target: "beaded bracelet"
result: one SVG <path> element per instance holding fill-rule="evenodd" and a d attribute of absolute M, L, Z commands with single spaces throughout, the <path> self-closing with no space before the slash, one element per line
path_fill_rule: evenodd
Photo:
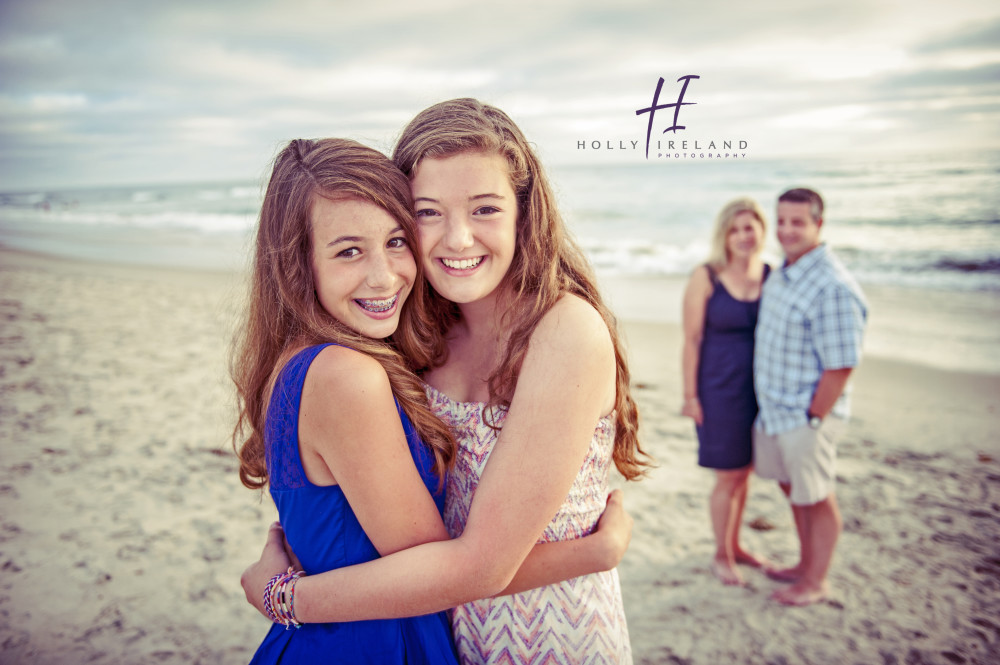
<path fill-rule="evenodd" d="M 297 627 L 301 626 L 294 615 L 294 586 L 300 576 L 304 575 L 302 571 L 295 572 L 290 568 L 286 573 L 279 575 L 269 596 L 269 614 L 273 614 L 275 622 L 285 625 L 286 629 L 293 625 Z"/>
<path fill-rule="evenodd" d="M 297 580 L 304 575 L 304 571 L 295 571 L 290 567 L 287 572 L 276 575 L 270 579 L 264 590 L 263 599 L 265 611 L 272 622 L 285 625 L 287 629 L 292 626 L 299 627 L 303 624 L 295 618 L 294 607 L 294 590 Z"/>
<path fill-rule="evenodd" d="M 291 626 L 300 627 L 301 623 L 295 618 L 294 609 L 294 588 L 298 578 L 304 574 L 301 571 L 285 577 L 276 593 L 277 601 L 275 612 L 279 619 L 279 622 L 284 624 L 287 628 Z"/>

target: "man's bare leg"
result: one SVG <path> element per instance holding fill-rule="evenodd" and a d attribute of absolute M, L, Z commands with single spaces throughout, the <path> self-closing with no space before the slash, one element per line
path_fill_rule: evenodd
<path fill-rule="evenodd" d="M 765 573 L 772 579 L 783 582 L 796 582 L 802 575 L 808 555 L 805 546 L 807 538 L 805 525 L 807 518 L 801 506 L 790 504 L 800 545 L 800 561 L 793 566 L 781 569 L 773 568 L 766 568 Z M 778 483 L 787 498 L 790 494 L 791 485 L 784 483 Z"/>
<path fill-rule="evenodd" d="M 832 494 L 817 504 L 799 507 L 803 512 L 805 527 L 805 537 L 803 541 L 803 558 L 800 578 L 791 586 L 774 592 L 772 598 L 786 605 L 803 606 L 822 601 L 829 593 L 829 586 L 826 579 L 833 557 L 837 541 L 842 530 L 842 519 L 835 496 Z"/>

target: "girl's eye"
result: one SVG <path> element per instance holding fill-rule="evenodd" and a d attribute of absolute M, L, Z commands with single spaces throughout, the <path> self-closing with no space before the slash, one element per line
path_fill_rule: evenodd
<path fill-rule="evenodd" d="M 483 206 L 476 209 L 475 214 L 483 215 L 487 215 L 499 213 L 501 211 L 497 208 L 492 206 Z"/>
<path fill-rule="evenodd" d="M 395 237 L 390 239 L 386 245 L 390 248 L 404 248 L 408 245 L 405 237 L 399 236 L 401 237 Z"/>
<path fill-rule="evenodd" d="M 359 248 L 355 247 L 351 247 L 338 252 L 337 257 L 348 258 L 353 258 L 361 253 Z"/>
<path fill-rule="evenodd" d="M 415 214 L 417 218 L 424 217 L 429 217 L 439 215 L 438 211 L 430 208 L 425 208 L 416 210 Z"/>

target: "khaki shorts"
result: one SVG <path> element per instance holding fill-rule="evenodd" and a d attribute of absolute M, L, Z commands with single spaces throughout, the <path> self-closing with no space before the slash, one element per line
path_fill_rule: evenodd
<path fill-rule="evenodd" d="M 818 431 L 804 425 L 792 430 L 775 434 L 767 434 L 755 426 L 753 430 L 754 468 L 758 477 L 775 480 L 792 487 L 788 498 L 792 504 L 804 506 L 816 504 L 833 493 L 835 485 L 836 442 L 844 423 L 836 417 L 826 417 Z"/>

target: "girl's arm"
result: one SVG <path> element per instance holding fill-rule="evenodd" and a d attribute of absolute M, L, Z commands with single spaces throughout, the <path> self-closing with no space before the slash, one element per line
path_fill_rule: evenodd
<path fill-rule="evenodd" d="M 296 614 L 304 622 L 341 621 L 418 615 L 437 611 L 502 592 L 513 581 L 514 575 L 566 497 L 588 449 L 597 421 L 612 408 L 615 386 L 615 361 L 610 335 L 600 315 L 580 298 L 565 296 L 542 318 L 530 341 L 504 427 L 484 471 L 463 534 L 452 541 L 426 543 L 371 562 L 303 578 L 296 585 Z M 250 567 L 244 577 L 244 586 L 255 605 L 269 575 L 258 567 Z"/>
<path fill-rule="evenodd" d="M 614 490 L 609 494 L 605 511 L 602 515 L 594 532 L 586 537 L 565 541 L 556 541 L 536 544 L 519 568 L 513 580 L 499 595 L 513 594 L 589 574 L 614 569 L 621 560 L 629 544 L 633 519 L 625 512 L 622 490 Z"/>
<path fill-rule="evenodd" d="M 385 371 L 377 360 L 346 347 L 330 346 L 322 350 L 313 361 L 306 374 L 299 414 L 300 453 L 307 478 L 315 485 L 339 485 L 369 539 L 382 556 L 419 544 L 449 538 L 437 509 L 414 463 Z"/>
<path fill-rule="evenodd" d="M 606 508 L 592 534 L 578 539 L 536 544 L 517 572 L 512 582 L 499 595 L 513 594 L 589 574 L 609 570 L 617 566 L 627 549 L 630 539 L 633 521 L 624 508 L 622 491 L 616 489 L 609 494 Z M 278 522 L 271 524 L 261 557 L 245 571 L 243 581 L 248 600 L 266 616 L 260 601 L 261 596 L 252 580 L 266 579 L 291 567 L 300 568 Z"/>
<path fill-rule="evenodd" d="M 706 266 L 699 266 L 691 275 L 683 297 L 682 321 L 684 339 L 682 349 L 683 404 L 681 414 L 693 418 L 699 427 L 703 422 L 703 412 L 698 396 L 697 377 L 701 345 L 703 334 L 707 301 L 713 289 Z"/>
<path fill-rule="evenodd" d="M 392 396 L 388 378 L 379 364 L 369 357 L 346 348 L 330 346 L 319 354 L 307 373 L 300 416 L 300 435 L 307 474 L 313 483 L 327 484 L 336 478 L 369 538 L 382 556 L 416 545 L 449 537 L 434 504 L 414 466 Z M 631 535 L 631 518 L 625 513 L 620 493 L 610 502 L 595 534 L 582 539 L 536 545 L 504 594 L 513 593 L 612 568 L 622 559 Z"/>

